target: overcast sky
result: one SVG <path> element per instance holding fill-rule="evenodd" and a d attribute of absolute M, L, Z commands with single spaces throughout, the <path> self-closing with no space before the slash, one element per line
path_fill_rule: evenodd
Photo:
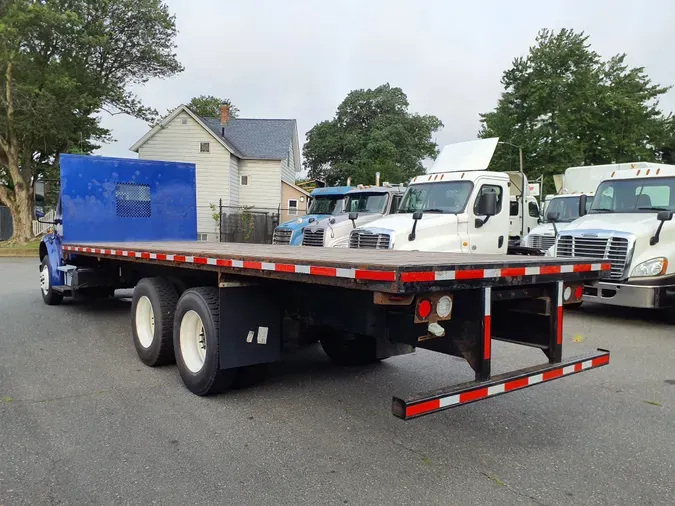
<path fill-rule="evenodd" d="M 493 109 L 501 92 L 500 77 L 515 56 L 525 55 L 540 28 L 573 28 L 590 34 L 592 47 L 605 58 L 625 51 L 631 66 L 643 66 L 654 82 L 664 85 L 675 84 L 673 33 L 675 25 L 675 0 L 630 1 L 579 0 L 445 1 L 359 0 L 251 0 L 236 2 L 217 0 L 167 0 L 179 28 L 177 53 L 186 70 L 174 79 L 153 81 L 137 90 L 144 103 L 162 112 L 203 93 L 229 98 L 240 110 L 240 117 L 297 119 L 301 144 L 307 131 L 317 122 L 332 118 L 337 106 L 351 89 L 375 87 L 386 82 L 401 87 L 408 97 L 411 111 L 439 116 L 445 126 L 437 135 L 438 145 L 474 139 L 479 127 L 479 113 Z M 129 117 L 105 115 L 102 125 L 111 129 L 116 142 L 103 147 L 97 154 L 125 157 L 137 157 L 128 148 L 148 131 L 147 124 Z M 663 110 L 675 111 L 675 91 L 670 91 L 660 102 Z"/>

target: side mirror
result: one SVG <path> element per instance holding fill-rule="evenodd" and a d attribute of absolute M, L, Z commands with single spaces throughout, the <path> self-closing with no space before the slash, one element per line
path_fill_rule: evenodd
<path fill-rule="evenodd" d="M 555 223 L 559 220 L 559 213 L 552 210 L 548 211 L 546 215 L 546 219 L 548 222 Z"/>
<path fill-rule="evenodd" d="M 659 221 L 659 225 L 653 237 L 651 237 L 649 242 L 651 246 L 655 245 L 659 242 L 660 238 L 660 233 L 662 229 L 664 222 L 673 220 L 673 211 L 659 211 L 657 214 L 657 220 Z"/>
<path fill-rule="evenodd" d="M 349 220 L 352 221 L 353 225 L 353 228 L 356 228 L 355 222 L 358 218 L 358 213 L 356 212 L 350 212 L 348 216 Z"/>
<path fill-rule="evenodd" d="M 580 217 L 583 216 L 587 215 L 586 208 L 587 204 L 588 196 L 584 194 L 581 194 L 579 200 L 579 208 L 578 213 Z"/>
<path fill-rule="evenodd" d="M 408 237 L 409 241 L 414 241 L 416 236 L 416 227 L 419 220 L 422 219 L 423 215 L 423 211 L 417 211 L 413 213 L 413 218 L 414 222 L 412 230 Z"/>
<path fill-rule="evenodd" d="M 659 211 L 657 214 L 657 220 L 662 222 L 667 221 L 671 221 L 673 218 L 673 214 L 675 214 L 671 211 Z"/>
<path fill-rule="evenodd" d="M 481 195 L 478 205 L 478 212 L 477 214 L 485 216 L 495 216 L 497 213 L 497 193 L 492 192 Z"/>

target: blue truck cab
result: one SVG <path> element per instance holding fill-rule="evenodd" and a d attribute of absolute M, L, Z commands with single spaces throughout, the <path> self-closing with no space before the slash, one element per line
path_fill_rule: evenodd
<path fill-rule="evenodd" d="M 355 188 L 351 186 L 340 186 L 334 187 L 316 188 L 310 195 L 312 201 L 306 215 L 288 221 L 275 228 L 273 238 L 273 244 L 277 244 L 297 246 L 302 245 L 303 239 L 303 230 L 310 224 L 333 215 L 334 216 L 344 213 L 344 200 L 347 193 Z"/>
<path fill-rule="evenodd" d="M 111 241 L 176 241 L 197 239 L 196 193 L 195 165 L 187 163 L 62 154 L 60 158 L 60 174 L 61 188 L 52 229 L 43 238 L 39 248 L 40 262 L 40 281 L 43 297 L 48 304 L 57 303 L 79 283 L 82 293 L 92 281 L 84 279 L 96 269 L 77 269 L 64 263 L 63 243 L 93 243 Z"/>

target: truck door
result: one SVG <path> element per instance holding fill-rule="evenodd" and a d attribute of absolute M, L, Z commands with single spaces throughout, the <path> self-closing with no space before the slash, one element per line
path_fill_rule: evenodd
<path fill-rule="evenodd" d="M 469 216 L 469 247 L 471 253 L 486 254 L 506 253 L 508 244 L 509 224 L 509 210 L 508 201 L 504 198 L 508 194 L 505 182 L 492 182 L 486 181 L 477 184 L 478 190 L 475 198 L 467 211 Z M 497 215 L 487 218 L 478 214 L 480 196 L 486 193 L 497 193 Z"/>

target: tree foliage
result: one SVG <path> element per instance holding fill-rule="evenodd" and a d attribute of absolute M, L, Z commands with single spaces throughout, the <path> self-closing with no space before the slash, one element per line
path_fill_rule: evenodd
<path fill-rule="evenodd" d="M 345 184 L 349 176 L 354 183 L 375 184 L 375 173 L 380 171 L 381 181 L 406 182 L 411 178 L 424 172 L 422 161 L 427 158 L 435 158 L 438 153 L 437 145 L 432 139 L 432 135 L 443 126 L 440 120 L 434 116 L 409 113 L 407 96 L 401 89 L 386 84 L 373 89 L 351 91 L 338 107 L 334 119 L 316 124 L 307 134 L 307 140 L 303 149 L 304 164 L 308 171 L 308 177 L 324 180 L 330 185 Z"/>
<path fill-rule="evenodd" d="M 60 153 L 73 150 L 88 154 L 110 138 L 110 132 L 100 126 L 96 113 L 102 110 L 114 114 L 126 113 L 147 120 L 157 115 L 155 111 L 144 106 L 129 89 L 130 85 L 142 84 L 153 78 L 170 76 L 183 70 L 174 53 L 175 20 L 162 0 L 0 0 L 0 200 L 9 207 L 14 220 L 15 240 L 24 241 L 30 239 L 34 182 L 44 174 L 57 168 Z"/>
<path fill-rule="evenodd" d="M 220 112 L 221 106 L 226 105 L 230 106 L 230 117 L 235 118 L 238 116 L 239 110 L 236 106 L 232 105 L 230 100 L 226 98 L 224 99 L 209 95 L 200 95 L 191 99 L 187 106 L 192 112 L 201 117 L 220 117 Z"/>
<path fill-rule="evenodd" d="M 670 89 L 652 83 L 642 67 L 630 68 L 625 62 L 626 54 L 619 54 L 604 61 L 590 46 L 587 35 L 564 29 L 558 32 L 541 30 L 527 56 L 514 59 L 512 67 L 504 72 L 501 80 L 504 90 L 495 110 L 481 115 L 482 126 L 478 136 L 484 138 L 497 136 L 523 148 L 526 172 L 530 177 L 545 176 L 546 190 L 553 191 L 552 174 L 562 173 L 567 167 L 574 166 L 635 161 L 655 161 L 661 159 L 668 141 L 667 126 L 669 119 L 658 109 L 658 98 Z M 518 167 L 518 151 L 505 146 L 498 149 L 490 165 L 493 170 L 512 170 Z"/>

